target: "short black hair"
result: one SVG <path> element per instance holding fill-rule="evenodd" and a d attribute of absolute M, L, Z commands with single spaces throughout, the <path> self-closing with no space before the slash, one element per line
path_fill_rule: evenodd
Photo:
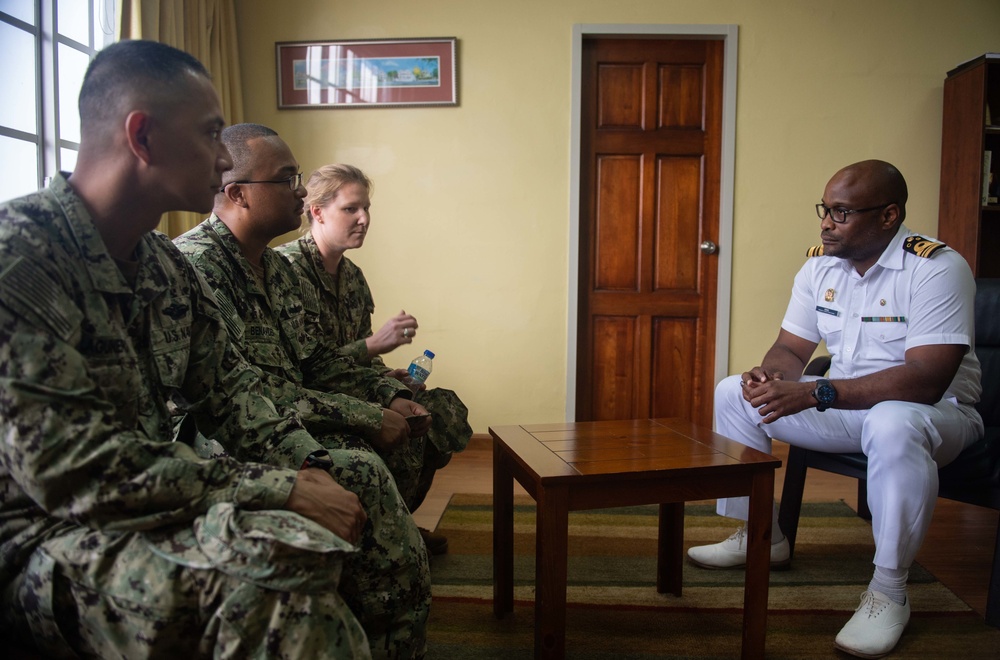
<path fill-rule="evenodd" d="M 224 128 L 221 134 L 221 140 L 229 152 L 234 166 L 223 174 L 223 184 L 247 178 L 250 174 L 251 149 L 248 144 L 251 140 L 264 137 L 278 136 L 277 132 L 264 125 L 252 123 L 241 123 Z"/>
<path fill-rule="evenodd" d="M 143 92 L 170 92 L 188 74 L 193 73 L 210 79 L 210 75 L 200 61 L 186 52 L 158 42 L 143 40 L 122 40 L 102 49 L 90 63 L 84 77 L 79 97 L 79 111 L 83 130 L 116 117 L 120 105 L 134 89 Z"/>

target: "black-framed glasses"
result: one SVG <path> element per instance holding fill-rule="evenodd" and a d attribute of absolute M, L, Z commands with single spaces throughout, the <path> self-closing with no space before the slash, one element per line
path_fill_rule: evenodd
<path fill-rule="evenodd" d="M 299 172 L 287 178 L 275 180 L 251 180 L 233 181 L 226 184 L 223 189 L 228 185 L 237 184 L 256 184 L 261 183 L 282 184 L 286 184 L 290 190 L 295 191 L 302 185 L 303 174 Z"/>
<path fill-rule="evenodd" d="M 877 206 L 860 209 L 831 208 L 822 203 L 816 204 L 816 213 L 821 220 L 825 219 L 828 214 L 834 222 L 840 224 L 847 222 L 849 215 L 885 209 L 895 202 L 892 202 Z"/>

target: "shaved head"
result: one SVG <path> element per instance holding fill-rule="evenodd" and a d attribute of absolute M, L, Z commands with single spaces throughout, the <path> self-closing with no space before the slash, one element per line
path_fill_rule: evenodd
<path fill-rule="evenodd" d="M 847 166 L 836 173 L 827 184 L 821 202 L 827 208 L 841 211 L 838 221 L 831 212 L 822 217 L 821 236 L 825 255 L 849 260 L 859 274 L 864 274 L 878 259 L 897 234 L 903 222 L 907 197 L 906 183 L 898 169 L 885 161 L 867 160 Z"/>
<path fill-rule="evenodd" d="M 893 203 L 900 208 L 899 220 L 900 224 L 905 218 L 905 206 L 908 196 L 908 189 L 904 178 L 897 168 L 888 162 L 877 160 L 866 160 L 848 166 L 840 170 L 834 177 L 857 191 L 865 201 L 864 206 Z"/>

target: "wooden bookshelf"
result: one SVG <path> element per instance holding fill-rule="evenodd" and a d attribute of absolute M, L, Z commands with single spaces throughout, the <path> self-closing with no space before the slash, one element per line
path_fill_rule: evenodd
<path fill-rule="evenodd" d="M 965 63 L 948 72 L 944 85 L 941 176 L 938 237 L 963 255 L 968 261 L 976 277 L 1000 277 L 1000 203 L 984 203 L 984 155 L 987 150 L 992 152 L 991 168 L 994 182 L 991 194 L 996 196 L 1000 178 L 1000 53 L 987 53 Z"/>

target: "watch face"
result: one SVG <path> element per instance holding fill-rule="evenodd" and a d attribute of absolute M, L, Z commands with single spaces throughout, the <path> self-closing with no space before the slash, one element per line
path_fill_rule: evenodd
<path fill-rule="evenodd" d="M 821 383 L 816 390 L 816 399 L 822 403 L 830 403 L 834 400 L 836 393 L 832 385 L 828 383 Z"/>

